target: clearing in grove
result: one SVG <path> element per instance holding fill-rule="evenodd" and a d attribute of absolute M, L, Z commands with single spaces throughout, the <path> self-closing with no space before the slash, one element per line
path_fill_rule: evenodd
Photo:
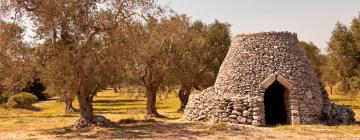
<path fill-rule="evenodd" d="M 64 104 L 54 99 L 35 103 L 32 109 L 8 109 L 4 107 L 0 107 L 0 139 L 102 139 L 167 139 L 171 138 L 180 139 L 261 139 L 265 138 L 270 139 L 286 139 L 284 138 L 299 139 L 360 139 L 360 128 L 359 124 L 348 126 L 299 125 L 292 126 L 290 125 L 282 125 L 270 127 L 257 127 L 245 125 L 225 124 L 220 123 L 216 124 L 196 122 L 187 122 L 181 119 L 183 113 L 178 113 L 179 102 L 176 97 L 176 93 L 169 94 L 168 99 L 159 101 L 157 105 L 159 113 L 170 118 L 167 119 L 157 119 L 144 121 L 146 110 L 146 99 L 142 96 L 136 97 L 132 97 L 125 93 L 115 93 L 111 90 L 105 90 L 98 93 L 93 102 L 95 114 L 104 116 L 117 123 L 117 127 L 106 128 L 95 127 L 79 131 L 73 131 L 71 126 L 79 117 L 78 113 L 68 114 L 64 114 Z M 339 95 L 330 95 L 332 102 L 350 106 L 355 111 L 357 120 L 360 120 L 360 101 L 347 99 Z M 75 108 L 78 107 L 74 101 Z"/>

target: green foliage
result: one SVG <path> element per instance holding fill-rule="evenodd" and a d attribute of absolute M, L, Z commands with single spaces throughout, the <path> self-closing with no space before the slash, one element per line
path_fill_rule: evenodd
<path fill-rule="evenodd" d="M 56 96 L 56 94 L 55 93 L 47 92 L 44 91 L 43 94 L 46 98 L 51 98 Z"/>
<path fill-rule="evenodd" d="M 0 97 L 0 105 L 3 105 L 7 103 L 8 99 L 8 97 L 4 96 L 5 97 Z"/>
<path fill-rule="evenodd" d="M 31 106 L 34 102 L 38 100 L 37 97 L 29 93 L 23 92 L 12 96 L 10 96 L 6 105 L 9 107 L 13 108 L 18 107 L 26 107 Z"/>
<path fill-rule="evenodd" d="M 348 93 L 350 90 L 350 84 L 348 79 L 342 79 L 339 83 L 337 90 L 339 93 L 344 94 Z"/>
<path fill-rule="evenodd" d="M 230 30 L 230 25 L 226 23 L 223 23 L 217 20 L 210 24 L 207 24 L 200 21 L 190 22 L 187 17 L 186 20 L 182 20 L 183 24 L 179 25 L 188 25 L 185 27 L 183 27 L 183 34 L 181 39 L 174 46 L 172 57 L 173 66 L 172 72 L 175 76 L 177 80 L 188 87 L 192 87 L 193 86 L 205 88 L 213 84 L 219 69 L 227 53 L 230 46 L 231 41 Z"/>
<path fill-rule="evenodd" d="M 323 56 L 320 52 L 320 49 L 311 42 L 307 43 L 309 42 L 300 41 L 299 46 L 304 49 L 305 54 L 310 61 L 311 65 L 318 76 L 321 76 L 321 67 L 325 60 L 324 55 Z"/>
<path fill-rule="evenodd" d="M 359 95 L 360 95 L 360 75 L 359 75 L 352 77 L 350 80 L 350 88 L 349 93 L 356 96 Z"/>
<path fill-rule="evenodd" d="M 14 93 L 21 92 L 22 89 L 26 87 L 26 85 L 34 79 L 36 70 L 34 65 L 34 61 L 32 58 L 33 49 L 28 46 L 23 40 L 23 31 L 25 30 L 18 25 L 14 23 L 7 22 L 0 20 L 0 90 L 0 94 L 3 92 L 10 93 Z"/>
<path fill-rule="evenodd" d="M 229 24 L 220 22 L 221 21 L 215 20 L 215 22 L 209 25 L 207 32 L 206 38 L 209 49 L 208 54 L 209 52 L 208 61 L 211 70 L 214 71 L 215 75 L 217 75 L 219 69 L 227 53 L 231 43 L 230 26 Z"/>
<path fill-rule="evenodd" d="M 358 57 L 360 54 L 358 47 L 358 46 L 355 45 L 355 41 L 353 37 L 353 33 L 344 25 L 340 23 L 337 23 L 330 39 L 328 50 L 329 54 L 331 57 L 337 59 L 333 61 L 337 66 L 337 70 L 342 78 L 344 79 L 352 77 L 355 74 L 356 68 L 357 70 L 360 62 L 360 60 Z"/>
<path fill-rule="evenodd" d="M 334 61 L 333 58 L 327 55 L 327 56 L 324 57 L 325 61 L 323 65 L 322 64 L 320 69 L 321 73 L 321 78 L 325 84 L 329 86 L 330 88 L 330 94 L 334 93 L 333 92 L 333 89 L 334 87 L 340 79 L 340 75 L 338 71 L 337 72 L 337 67 L 333 61 Z"/>
<path fill-rule="evenodd" d="M 350 28 L 341 23 L 337 23 L 334 28 L 329 42 L 328 50 L 328 54 L 327 61 L 322 70 L 324 75 L 323 77 L 324 81 L 328 84 L 335 85 L 335 81 L 340 82 L 338 89 L 339 92 L 345 93 L 352 96 L 359 94 L 360 88 L 359 84 L 360 70 L 360 14 L 354 18 L 352 22 Z"/>

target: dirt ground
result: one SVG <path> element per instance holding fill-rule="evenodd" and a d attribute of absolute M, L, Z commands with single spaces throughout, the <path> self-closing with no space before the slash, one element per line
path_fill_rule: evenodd
<path fill-rule="evenodd" d="M 165 102 L 157 104 L 158 112 L 172 119 L 160 119 L 144 121 L 145 107 L 145 100 L 141 98 L 137 99 L 131 98 L 123 94 L 120 95 L 109 91 L 99 93 L 95 99 L 93 104 L 95 114 L 102 115 L 117 123 L 115 127 L 107 128 L 95 127 L 80 131 L 73 130 L 71 126 L 74 121 L 79 118 L 78 113 L 70 114 L 63 114 L 64 105 L 56 100 L 51 100 L 34 104 L 34 106 L 37 110 L 0 108 L 0 140 L 6 140 L 11 139 L 18 140 L 29 139 L 82 139 L 162 139 L 166 140 L 173 139 L 201 139 L 205 140 L 214 139 L 224 140 L 229 139 L 257 139 L 261 140 L 266 139 L 332 139 L 336 140 L 343 139 L 360 139 L 360 125 L 340 126 L 308 125 L 284 125 L 269 127 L 256 127 L 247 125 L 225 124 L 216 124 L 196 122 L 186 122 L 181 120 L 182 114 L 176 111 L 179 105 L 176 96 L 172 97 Z M 337 102 L 350 105 L 357 113 L 357 120 L 359 117 L 358 112 L 359 106 L 356 102 L 348 101 L 337 97 Z M 131 120 L 131 123 L 120 123 L 119 120 Z M 73 106 L 77 107 L 76 102 Z"/>
<path fill-rule="evenodd" d="M 245 139 L 257 139 L 261 140 L 266 139 L 331 139 L 337 140 L 342 139 L 360 139 L 360 126 L 326 126 L 314 125 L 292 126 L 261 127 L 257 127 L 245 125 L 224 124 L 195 123 L 168 121 L 166 122 L 160 121 L 154 122 L 139 122 L 128 124 L 120 124 L 116 127 L 110 128 L 104 128 L 96 127 L 80 131 L 73 131 L 71 127 L 67 127 L 61 128 L 40 130 L 26 131 L 21 130 L 14 132 L 0 132 L 1 137 L 0 139 L 162 139 L 166 140 L 171 139 L 198 139 L 202 140 L 217 139 L 225 140 L 224 139 L 232 140 Z"/>

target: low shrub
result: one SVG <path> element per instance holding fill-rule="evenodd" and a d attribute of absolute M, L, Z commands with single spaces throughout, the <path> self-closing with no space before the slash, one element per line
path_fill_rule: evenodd
<path fill-rule="evenodd" d="M 36 79 L 35 81 L 28 83 L 28 85 L 21 91 L 24 92 L 30 93 L 36 96 L 38 100 L 46 100 L 47 98 L 45 94 L 43 93 L 46 89 L 44 85 L 40 82 L 40 79 Z"/>
<path fill-rule="evenodd" d="M 8 99 L 8 97 L 4 96 L 2 97 L 0 97 L 0 105 L 3 105 L 7 103 Z"/>
<path fill-rule="evenodd" d="M 37 97 L 29 93 L 23 92 L 18 94 L 17 94 L 9 97 L 8 101 L 6 105 L 9 107 L 13 108 L 18 107 L 27 107 L 31 106 L 34 102 L 38 100 Z"/>
<path fill-rule="evenodd" d="M 56 96 L 57 92 L 56 94 L 56 91 L 50 88 L 47 88 L 44 92 L 43 90 L 43 94 L 48 98 L 51 98 Z"/>

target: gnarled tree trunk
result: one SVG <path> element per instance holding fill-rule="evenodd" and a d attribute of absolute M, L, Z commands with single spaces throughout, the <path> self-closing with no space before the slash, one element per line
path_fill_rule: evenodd
<path fill-rule="evenodd" d="M 146 85 L 146 94 L 147 100 L 146 105 L 147 113 L 147 117 L 161 117 L 161 115 L 157 112 L 156 107 L 156 96 L 158 88 L 156 85 L 153 85 L 149 84 L 151 85 Z"/>
<path fill-rule="evenodd" d="M 333 85 L 329 85 L 330 91 L 330 95 L 334 94 L 333 93 L 333 88 L 334 86 Z"/>
<path fill-rule="evenodd" d="M 161 115 L 157 112 L 156 105 L 156 97 L 157 93 L 160 83 L 161 79 L 154 79 L 153 73 L 151 69 L 148 67 L 146 67 L 145 74 L 142 78 L 144 85 L 146 89 L 146 94 L 147 100 L 146 105 L 147 113 L 147 117 L 152 118 L 150 117 L 155 117 L 162 118 L 166 116 Z"/>
<path fill-rule="evenodd" d="M 206 67 L 202 68 L 199 73 L 198 73 L 193 77 L 182 77 L 181 83 L 181 87 L 178 93 L 178 97 L 180 101 L 181 104 L 179 110 L 178 108 L 178 112 L 182 112 L 184 111 L 189 99 L 189 97 L 191 93 L 192 88 L 195 88 L 197 90 L 201 90 L 201 86 L 200 88 L 199 83 L 202 75 L 208 70 L 208 69 L 207 65 Z"/>
<path fill-rule="evenodd" d="M 78 129 L 79 129 L 91 126 L 92 125 L 93 111 L 92 102 L 92 98 L 90 97 L 91 93 L 86 91 L 85 86 L 85 74 L 82 66 L 81 64 L 83 63 L 78 63 L 75 65 L 76 73 L 77 71 L 76 78 L 76 90 L 75 88 L 77 99 L 79 104 L 80 118 L 79 120 L 75 122 L 74 127 Z"/>
<path fill-rule="evenodd" d="M 113 89 L 115 93 L 119 93 L 120 92 L 120 88 L 119 87 L 121 86 L 116 85 L 112 85 Z"/>
<path fill-rule="evenodd" d="M 80 118 L 76 123 L 75 121 L 74 127 L 79 129 L 91 126 L 93 123 L 93 119 L 94 115 L 93 114 L 93 109 L 92 102 L 93 96 L 96 94 L 85 94 L 80 91 L 78 94 L 77 99 L 79 104 Z"/>
<path fill-rule="evenodd" d="M 192 84 L 191 86 L 191 84 L 187 84 L 183 82 L 181 85 L 181 87 L 178 93 L 178 97 L 180 101 L 181 104 L 179 110 L 178 108 L 178 112 L 183 112 L 188 102 L 191 91 Z"/>
<path fill-rule="evenodd" d="M 85 97 L 80 95 L 78 98 L 80 109 L 80 120 L 84 121 L 86 123 L 91 123 L 92 121 L 93 113 L 92 100 L 90 96 Z"/>
<path fill-rule="evenodd" d="M 65 112 L 66 114 L 74 112 L 77 112 L 77 109 L 74 108 L 72 103 L 73 101 L 73 99 L 69 98 L 70 99 L 66 99 L 65 102 Z"/>

